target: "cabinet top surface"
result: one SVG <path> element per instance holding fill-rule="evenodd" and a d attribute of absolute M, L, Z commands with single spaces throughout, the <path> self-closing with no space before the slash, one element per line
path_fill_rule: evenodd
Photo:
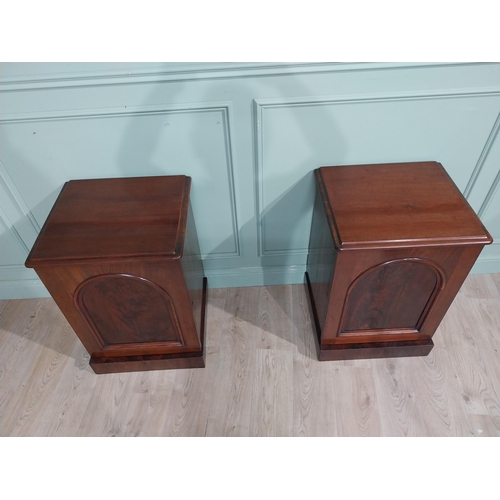
<path fill-rule="evenodd" d="M 384 164 L 325 167 L 316 170 L 316 176 L 337 248 L 385 248 L 389 247 L 470 244 L 487 244 L 493 242 L 491 237 L 441 164 L 434 162 L 419 162 L 415 163 Z"/>
<path fill-rule="evenodd" d="M 161 176 L 128 178 L 80 180 L 69 181 L 63 187 L 26 261 L 27 267 L 33 267 L 37 265 L 67 261 L 85 261 L 97 259 L 122 259 L 140 257 L 169 257 L 174 258 L 182 252 L 190 189 L 190 178 L 185 176 Z"/>

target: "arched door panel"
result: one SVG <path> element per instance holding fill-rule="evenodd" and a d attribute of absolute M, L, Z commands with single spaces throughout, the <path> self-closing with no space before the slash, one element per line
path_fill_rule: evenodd
<path fill-rule="evenodd" d="M 382 263 L 368 270 L 356 278 L 349 288 L 347 293 L 342 316 L 340 332 L 340 336 L 351 335 L 385 333 L 398 333 L 402 331 L 418 331 L 443 286 L 444 275 L 435 265 L 422 259 L 409 258 L 395 260 Z"/>
<path fill-rule="evenodd" d="M 163 289 L 146 279 L 136 276 L 121 274 L 108 274 L 93 277 L 87 280 L 80 285 L 75 294 L 75 303 L 96 338 L 103 348 L 127 344 L 136 344 L 157 342 L 183 345 L 181 333 L 176 313 L 171 298 Z"/>

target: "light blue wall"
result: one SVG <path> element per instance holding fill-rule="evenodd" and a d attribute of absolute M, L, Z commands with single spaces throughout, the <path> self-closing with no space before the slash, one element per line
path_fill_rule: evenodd
<path fill-rule="evenodd" d="M 192 201 L 209 287 L 238 286 L 302 282 L 305 268 L 314 189 L 312 170 L 323 165 L 430 160 L 441 161 L 498 243 L 485 248 L 472 272 L 500 272 L 500 64 L 204 64 L 0 63 L 0 298 L 48 296 L 33 270 L 24 269 L 24 260 L 64 182 L 70 179 L 151 175 L 187 174 L 193 178 Z"/>

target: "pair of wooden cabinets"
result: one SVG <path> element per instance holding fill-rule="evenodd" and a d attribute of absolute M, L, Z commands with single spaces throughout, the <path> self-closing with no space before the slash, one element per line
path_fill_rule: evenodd
<path fill-rule="evenodd" d="M 314 209 L 306 276 L 307 287 L 316 328 L 319 360 L 425 355 L 433 348 L 432 336 L 485 244 L 493 241 L 441 165 L 435 162 L 415 163 L 324 167 L 315 171 L 318 189 Z M 64 186 L 26 262 L 27 267 L 33 267 L 90 354 L 90 364 L 96 373 L 204 367 L 204 338 L 207 289 L 189 197 L 191 179 L 184 176 L 150 177 L 69 181 Z"/>

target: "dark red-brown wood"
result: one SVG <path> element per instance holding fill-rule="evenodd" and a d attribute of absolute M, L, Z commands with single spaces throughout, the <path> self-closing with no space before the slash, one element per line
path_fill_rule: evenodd
<path fill-rule="evenodd" d="M 317 192 L 313 216 L 306 277 L 309 298 L 318 338 L 319 360 L 326 360 L 425 355 L 433 348 L 432 337 L 483 247 L 494 241 L 442 166 L 436 162 L 324 167 L 316 170 Z"/>
<path fill-rule="evenodd" d="M 26 262 L 26 266 L 34 269 L 91 355 L 90 364 L 96 373 L 199 367 L 204 367 L 203 345 L 206 286 L 194 220 L 189 201 L 191 178 L 184 176 L 151 177 L 68 181 L 64 186 Z"/>

